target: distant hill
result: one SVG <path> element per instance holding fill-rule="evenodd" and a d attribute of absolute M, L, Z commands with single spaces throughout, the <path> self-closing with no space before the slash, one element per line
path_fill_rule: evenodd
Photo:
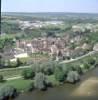
<path fill-rule="evenodd" d="M 27 16 L 40 17 L 54 17 L 52 16 L 58 17 L 62 17 L 63 16 L 68 17 L 72 16 L 73 17 L 98 17 L 98 13 L 73 13 L 59 12 L 41 12 L 43 13 L 38 12 L 34 13 L 20 12 L 2 12 L 1 15 L 10 16 Z"/>

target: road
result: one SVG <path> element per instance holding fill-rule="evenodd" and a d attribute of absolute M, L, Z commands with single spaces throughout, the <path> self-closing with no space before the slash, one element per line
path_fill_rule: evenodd
<path fill-rule="evenodd" d="M 93 51 L 89 52 L 89 53 L 75 59 L 67 60 L 69 61 L 63 61 L 59 63 L 66 63 L 64 64 L 69 63 L 70 63 L 81 59 L 88 56 L 92 55 L 96 53 L 96 51 Z M 17 76 L 10 78 L 6 78 L 6 80 L 12 80 L 22 78 L 22 76 Z M 26 66 L 22 67 L 17 67 L 21 69 L 22 68 L 30 68 L 32 66 Z M 15 69 L 16 68 L 12 68 L 8 69 L 1 69 L 0 71 L 7 70 Z"/>
<path fill-rule="evenodd" d="M 6 78 L 4 79 L 8 81 L 18 79 L 23 77 L 21 76 L 14 76 L 16 77 L 8 78 Z"/>
<path fill-rule="evenodd" d="M 16 69 L 20 69 L 31 68 L 31 66 L 23 66 L 15 68 L 10 68 L 0 69 L 0 71 L 7 71 Z"/>
<path fill-rule="evenodd" d="M 75 59 L 73 59 L 65 61 L 59 62 L 62 63 L 66 63 L 64 64 L 72 62 L 79 60 L 88 56 L 90 56 L 96 53 L 98 51 L 92 51 L 80 57 L 78 57 Z"/>

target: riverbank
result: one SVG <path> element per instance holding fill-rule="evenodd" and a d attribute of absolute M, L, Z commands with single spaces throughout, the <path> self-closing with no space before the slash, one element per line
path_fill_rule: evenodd
<path fill-rule="evenodd" d="M 16 100 L 33 100 L 31 99 L 36 100 L 98 100 L 98 68 L 94 68 L 96 69 L 91 70 L 87 73 L 85 74 L 81 77 L 81 81 L 78 83 L 74 84 L 70 84 L 66 83 L 60 86 L 54 87 L 55 88 L 50 88 L 46 91 L 45 92 L 41 91 L 36 91 L 36 90 L 30 93 L 24 93 L 20 95 L 20 96 L 15 99 Z"/>
<path fill-rule="evenodd" d="M 76 91 L 72 91 L 74 92 L 70 95 L 75 96 L 95 96 L 96 97 L 97 96 L 98 98 L 98 68 L 96 68 L 91 70 L 87 73 L 84 73 L 86 74 L 81 77 L 81 81 L 79 85 L 80 86 L 76 86 L 78 87 L 74 90 Z"/>
<path fill-rule="evenodd" d="M 92 77 L 86 80 L 77 87 L 75 91 L 72 91 L 74 92 L 70 95 L 73 96 L 94 96 L 98 95 L 98 90 L 95 89 L 98 89 L 98 78 L 96 77 Z"/>

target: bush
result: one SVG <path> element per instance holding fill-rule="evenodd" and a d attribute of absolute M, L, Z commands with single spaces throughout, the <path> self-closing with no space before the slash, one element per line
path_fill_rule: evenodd
<path fill-rule="evenodd" d="M 70 71 L 67 76 L 66 80 L 71 83 L 75 83 L 80 80 L 80 77 L 77 71 Z"/>
<path fill-rule="evenodd" d="M 4 86 L 0 88 L 0 100 L 8 100 L 9 98 L 13 98 L 17 96 L 17 92 L 16 88 L 15 88 L 11 86 Z"/>
<path fill-rule="evenodd" d="M 23 78 L 26 79 L 33 79 L 35 75 L 34 71 L 31 69 L 25 69 L 22 73 Z"/>
<path fill-rule="evenodd" d="M 3 82 L 4 80 L 3 76 L 1 74 L 0 76 L 0 82 Z"/>

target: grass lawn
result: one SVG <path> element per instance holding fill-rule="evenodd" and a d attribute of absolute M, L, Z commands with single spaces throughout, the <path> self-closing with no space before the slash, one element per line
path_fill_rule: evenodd
<path fill-rule="evenodd" d="M 20 90 L 26 91 L 31 82 L 33 82 L 33 80 L 28 80 L 20 79 L 16 79 L 14 80 L 10 80 L 3 83 L 0 83 L 0 87 L 4 86 L 5 85 L 10 85 L 16 88 L 20 91 L 22 91 Z"/>
<path fill-rule="evenodd" d="M 10 80 L 6 81 L 2 83 L 0 83 L 0 88 L 5 85 L 10 85 L 16 88 L 17 88 L 18 91 L 27 91 L 27 90 L 29 86 L 34 80 L 25 80 L 21 78 L 20 79 Z M 49 75 L 51 76 L 47 76 L 48 80 L 53 83 L 54 86 L 60 85 L 59 84 L 58 80 L 57 82 L 56 80 L 54 76 L 55 75 Z"/>
<path fill-rule="evenodd" d="M 8 69 L 0 70 L 0 75 L 3 75 L 5 77 L 3 78 L 8 78 L 17 76 L 21 75 L 22 71 L 25 69 L 30 69 L 28 68 L 10 68 Z"/>

